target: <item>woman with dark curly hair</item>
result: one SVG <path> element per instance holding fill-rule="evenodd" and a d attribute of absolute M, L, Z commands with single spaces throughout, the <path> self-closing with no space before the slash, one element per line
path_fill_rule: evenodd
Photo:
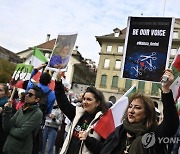
<path fill-rule="evenodd" d="M 97 153 L 97 151 L 92 151 L 94 150 L 89 147 L 92 146 L 96 146 L 93 141 L 96 140 L 101 140 L 101 137 L 94 131 L 93 126 L 99 119 L 101 116 L 107 112 L 108 108 L 106 104 L 104 96 L 101 91 L 98 90 L 94 87 L 88 87 L 84 93 L 83 95 L 82 106 L 73 106 L 69 101 L 64 91 L 64 87 L 62 84 L 61 77 L 61 73 L 59 73 L 57 77 L 55 88 L 56 99 L 58 104 L 60 108 L 66 116 L 70 119 L 71 123 L 70 129 L 65 140 L 62 148 L 60 154 L 79 154 L 80 152 L 83 154 Z M 82 134 L 86 131 L 89 138 L 90 144 L 88 141 L 87 143 L 82 141 L 83 140 L 83 136 Z"/>

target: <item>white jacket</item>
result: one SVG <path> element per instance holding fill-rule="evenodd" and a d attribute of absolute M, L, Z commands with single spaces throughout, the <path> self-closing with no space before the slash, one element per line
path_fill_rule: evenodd
<path fill-rule="evenodd" d="M 72 123 L 66 138 L 65 140 L 62 148 L 60 154 L 66 154 L 69 147 L 69 143 L 70 144 L 74 129 L 78 122 L 80 118 L 84 115 L 85 111 L 82 107 L 76 107 L 76 114 L 74 119 Z M 101 115 L 102 117 L 102 113 L 101 111 L 99 112 L 95 115 L 95 117 L 91 122 L 88 127 L 86 131 L 89 132 L 89 130 L 91 130 L 93 127 L 94 121 L 96 121 Z M 79 154 L 92 154 L 87 148 L 83 142 L 83 140 L 81 145 Z M 98 140 L 102 139 L 101 138 L 94 130 L 92 134 L 90 132 L 88 135 L 88 136 L 96 138 Z"/>

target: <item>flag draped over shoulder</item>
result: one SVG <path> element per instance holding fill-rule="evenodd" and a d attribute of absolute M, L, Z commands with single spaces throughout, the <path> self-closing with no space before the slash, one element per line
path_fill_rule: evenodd
<path fill-rule="evenodd" d="M 114 131 L 116 127 L 118 127 L 121 123 L 122 125 L 122 121 L 121 121 L 125 111 L 127 109 L 128 103 L 128 96 L 133 93 L 136 92 L 136 86 L 134 85 L 116 102 L 109 110 L 108 110 L 106 114 L 102 116 L 100 120 L 98 121 L 94 127 L 94 130 L 105 139 Z"/>
<path fill-rule="evenodd" d="M 32 65 L 22 64 L 18 64 L 16 67 L 16 68 L 10 81 L 10 85 L 11 85 L 17 88 L 22 88 L 23 90 L 23 85 L 24 81 L 29 80 L 31 75 L 32 69 L 33 71 L 33 67 Z"/>
<path fill-rule="evenodd" d="M 172 90 L 173 94 L 174 101 L 175 101 L 178 113 L 180 116 L 180 100 L 178 102 L 178 98 L 179 100 L 180 98 L 179 95 L 180 97 L 180 49 L 179 49 L 171 65 L 171 68 L 173 72 L 175 78 L 173 83 L 171 84 L 170 89 Z"/>

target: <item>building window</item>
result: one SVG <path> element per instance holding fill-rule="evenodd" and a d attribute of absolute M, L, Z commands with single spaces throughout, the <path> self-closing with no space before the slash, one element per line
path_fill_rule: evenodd
<path fill-rule="evenodd" d="M 126 79 L 125 85 L 125 89 L 126 91 L 130 89 L 132 85 L 132 80 L 128 79 Z"/>
<path fill-rule="evenodd" d="M 119 32 L 115 32 L 114 35 L 115 37 L 119 37 Z"/>
<path fill-rule="evenodd" d="M 109 68 L 110 60 L 111 59 L 105 59 L 104 62 L 104 68 Z"/>
<path fill-rule="evenodd" d="M 102 75 L 101 77 L 101 81 L 100 85 L 102 86 L 106 86 L 107 75 Z"/>
<path fill-rule="evenodd" d="M 112 50 L 112 46 L 107 46 L 107 52 L 111 52 Z"/>
<path fill-rule="evenodd" d="M 143 81 L 139 81 L 138 84 L 138 91 L 140 92 L 144 92 L 145 84 L 145 82 Z"/>
<path fill-rule="evenodd" d="M 113 76 L 112 83 L 112 87 L 118 87 L 118 76 Z"/>
<path fill-rule="evenodd" d="M 178 39 L 179 38 L 178 35 L 178 31 L 174 31 L 173 33 L 173 37 L 174 39 Z"/>
<path fill-rule="evenodd" d="M 158 96 L 159 88 L 159 84 L 157 83 L 152 83 L 151 95 L 153 95 Z"/>
<path fill-rule="evenodd" d="M 116 60 L 115 63 L 115 69 L 120 69 L 121 67 L 121 61 L 120 60 Z"/>
<path fill-rule="evenodd" d="M 118 46 L 118 53 L 123 53 L 123 46 Z"/>
<path fill-rule="evenodd" d="M 171 55 L 176 55 L 177 51 L 177 49 L 171 49 Z"/>

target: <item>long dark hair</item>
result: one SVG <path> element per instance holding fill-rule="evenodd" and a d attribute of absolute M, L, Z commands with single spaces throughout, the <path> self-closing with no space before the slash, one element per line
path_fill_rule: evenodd
<path fill-rule="evenodd" d="M 145 110 L 146 118 L 142 122 L 148 130 L 152 128 L 152 127 L 157 125 L 157 119 L 156 115 L 155 108 L 154 104 L 151 98 L 141 93 L 136 93 L 134 94 L 130 97 L 128 106 L 122 119 L 123 120 L 127 119 L 127 114 L 128 108 L 132 101 L 136 99 L 139 99 L 144 106 Z"/>
<path fill-rule="evenodd" d="M 105 98 L 102 92 L 94 87 L 93 86 L 89 86 L 91 87 L 88 87 L 83 95 L 84 98 L 85 93 L 87 93 L 88 92 L 93 94 L 95 99 L 96 99 L 96 102 L 100 102 L 99 106 L 100 112 L 101 110 L 104 115 L 107 111 L 108 109 L 108 107 L 106 103 Z"/>

